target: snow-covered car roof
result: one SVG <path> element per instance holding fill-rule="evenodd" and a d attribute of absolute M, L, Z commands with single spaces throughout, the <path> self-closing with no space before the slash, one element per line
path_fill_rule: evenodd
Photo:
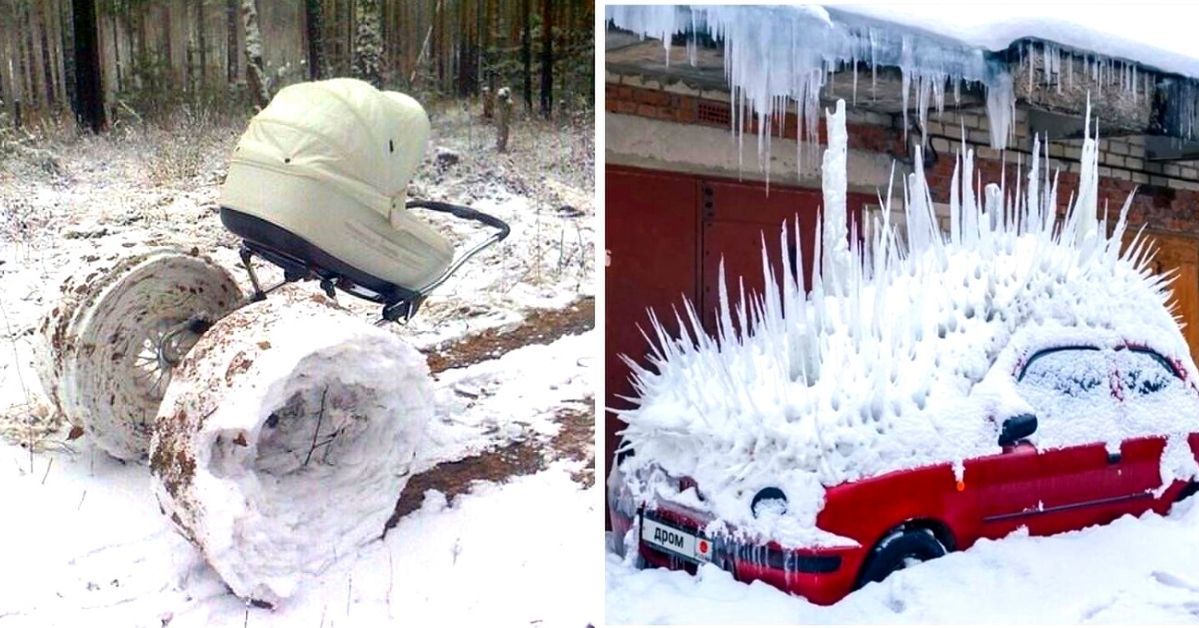
<path fill-rule="evenodd" d="M 1167 277 L 1151 274 L 1151 245 L 1138 234 L 1124 247 L 1129 196 L 1110 229 L 1098 197 L 1097 139 L 1088 132 L 1082 150 L 1080 183 L 1064 217 L 1057 218 L 1058 183 L 1040 164 L 1037 145 L 1027 179 L 975 190 L 972 150 L 958 156 L 950 196 L 951 229 L 944 235 L 936 222 L 919 155 L 915 171 L 901 183 L 907 227 L 906 246 L 888 223 L 893 191 L 887 190 L 880 223 L 870 228 L 861 251 L 846 231 L 846 132 L 843 100 L 828 116 L 828 147 L 823 161 L 824 227 L 814 258 L 821 261 L 809 294 L 788 264 L 779 278 L 763 256 L 764 295 L 730 295 L 721 280 L 718 338 L 706 335 L 691 304 L 677 322 L 683 337 L 675 338 L 654 318 L 655 349 L 648 366 L 633 364 L 637 406 L 618 415 L 629 424 L 623 435 L 635 453 L 621 467 L 630 478 L 649 465 L 696 479 L 712 511 L 725 521 L 782 540 L 809 542 L 826 487 L 899 470 L 963 460 L 999 452 L 997 421 L 1032 410 L 1016 392 L 1012 376 L 1015 367 L 1042 348 L 1083 343 L 1111 349 L 1127 344 L 1150 347 L 1180 367 L 1188 381 L 1177 389 L 1194 406 L 1195 366 L 1168 303 Z M 1129 435 L 1117 422 L 1090 421 L 1073 427 L 1038 430 L 1032 440 L 1043 449 L 1092 442 L 1118 442 Z M 778 486 L 788 495 L 792 514 L 774 523 L 753 518 L 749 502 L 757 489 Z M 1194 414 L 1166 412 L 1159 431 L 1175 440 L 1194 430 Z"/>

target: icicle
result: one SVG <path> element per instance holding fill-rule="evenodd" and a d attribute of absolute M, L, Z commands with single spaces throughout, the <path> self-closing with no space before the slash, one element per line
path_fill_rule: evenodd
<path fill-rule="evenodd" d="M 991 147 L 998 150 L 1007 148 L 1008 139 L 1014 129 L 1013 123 L 1015 115 L 1015 97 L 1012 76 L 1004 71 L 996 80 L 996 84 L 987 89 L 987 114 L 989 122 L 990 142 Z"/>
<path fill-rule="evenodd" d="M 839 294 L 843 294 L 844 282 L 848 276 L 848 268 L 852 261 L 849 256 L 847 234 L 847 173 L 845 168 L 847 160 L 847 138 L 844 100 L 838 100 L 833 111 L 826 111 L 826 121 L 828 141 L 822 164 L 822 183 L 824 220 L 822 228 L 822 250 L 821 267 L 828 284 Z"/>
<path fill-rule="evenodd" d="M 852 86 L 852 105 L 856 108 L 856 102 L 858 79 L 858 71 L 856 55 L 852 60 L 853 69 Z"/>
<path fill-rule="evenodd" d="M 1028 92 L 1030 96 L 1035 93 L 1034 90 L 1034 75 L 1035 71 L 1034 64 L 1034 56 L 1033 45 L 1031 44 L 1027 44 L 1028 50 L 1029 70 L 1028 68 Z"/>

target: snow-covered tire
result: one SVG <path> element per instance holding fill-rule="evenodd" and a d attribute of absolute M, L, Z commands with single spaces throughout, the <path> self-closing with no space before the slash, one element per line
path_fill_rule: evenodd
<path fill-rule="evenodd" d="M 880 582 L 894 572 L 905 568 L 913 562 L 923 562 L 944 556 L 947 552 L 946 548 L 930 529 L 924 528 L 912 528 L 893 532 L 878 543 L 872 551 L 865 564 L 858 579 L 857 589 L 872 582 Z"/>
<path fill-rule="evenodd" d="M 1171 511 L 1176 505 L 1193 496 L 1199 493 L 1199 482 L 1193 481 L 1187 484 L 1174 500 L 1170 507 Z"/>
<path fill-rule="evenodd" d="M 224 318 L 204 335 L 177 369 L 157 416 L 150 458 L 154 492 L 163 511 L 237 595 L 273 605 L 293 594 L 305 575 L 321 573 L 339 556 L 351 556 L 360 545 L 379 538 L 410 473 L 420 440 L 434 412 L 431 378 L 424 356 L 395 335 L 352 317 L 321 295 L 291 285 Z"/>
<path fill-rule="evenodd" d="M 43 317 L 39 327 L 42 337 L 35 360 L 43 386 L 56 410 L 87 433 L 100 448 L 121 459 L 141 459 L 147 452 L 150 428 L 171 375 L 171 365 L 160 361 L 157 354 L 158 341 L 165 332 L 197 316 L 211 323 L 238 306 L 244 297 L 227 270 L 194 250 L 190 252 L 169 248 L 134 250 L 116 246 L 75 271 L 63 283 L 59 303 Z M 190 329 L 174 335 L 169 347 L 175 358 L 186 353 L 198 336 Z"/>

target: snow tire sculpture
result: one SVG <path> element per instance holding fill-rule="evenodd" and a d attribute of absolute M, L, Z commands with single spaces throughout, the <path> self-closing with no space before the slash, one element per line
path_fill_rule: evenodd
<path fill-rule="evenodd" d="M 349 317 L 322 295 L 288 287 L 277 297 L 249 305 L 222 319 L 202 337 L 180 366 L 157 417 L 150 459 L 155 493 L 168 518 L 203 552 L 207 560 L 237 595 L 273 604 L 293 593 L 303 573 L 319 573 L 339 555 L 349 555 L 355 547 L 378 538 L 404 485 L 426 424 L 433 416 L 432 390 L 424 356 L 393 334 Z"/>
<path fill-rule="evenodd" d="M 136 252 L 120 247 L 100 254 L 98 259 L 74 272 L 61 286 L 63 298 L 42 320 L 37 365 L 42 382 L 56 409 L 93 438 L 98 445 L 115 457 L 134 461 L 145 456 L 158 403 L 170 383 L 170 361 L 184 355 L 204 328 L 242 303 L 243 295 L 228 272 L 203 255 L 170 249 L 158 249 Z"/>

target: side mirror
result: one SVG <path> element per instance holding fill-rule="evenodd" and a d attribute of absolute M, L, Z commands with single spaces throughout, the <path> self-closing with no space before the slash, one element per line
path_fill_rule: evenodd
<path fill-rule="evenodd" d="M 1007 418 L 1003 423 L 998 441 L 998 445 L 1006 447 L 1014 444 L 1019 440 L 1031 435 L 1037 430 L 1037 419 L 1035 415 L 1029 414 L 1023 414 Z"/>

